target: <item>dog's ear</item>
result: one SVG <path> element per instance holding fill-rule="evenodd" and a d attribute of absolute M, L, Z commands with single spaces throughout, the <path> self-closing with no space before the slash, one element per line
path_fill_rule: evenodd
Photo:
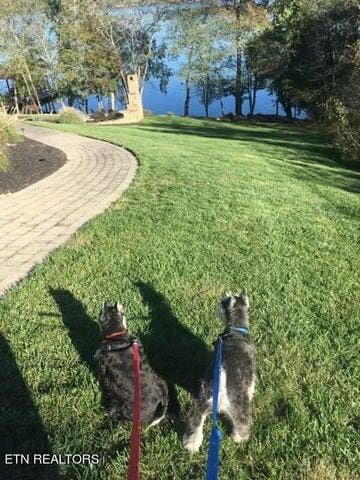
<path fill-rule="evenodd" d="M 125 314 L 124 308 L 122 304 L 118 301 L 115 303 L 115 307 L 120 319 L 121 319 L 122 327 L 122 328 L 127 329 L 127 320 Z"/>
<path fill-rule="evenodd" d="M 249 300 L 249 298 L 246 291 L 244 290 L 240 295 L 240 297 L 245 306 L 248 308 L 250 307 Z"/>
<path fill-rule="evenodd" d="M 117 312 L 122 313 L 124 313 L 124 309 L 122 303 L 121 305 L 120 301 L 117 301 L 114 306 L 116 308 Z"/>

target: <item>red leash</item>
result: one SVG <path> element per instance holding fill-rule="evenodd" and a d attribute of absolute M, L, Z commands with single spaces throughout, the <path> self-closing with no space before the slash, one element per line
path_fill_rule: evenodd
<path fill-rule="evenodd" d="M 132 350 L 134 370 L 134 384 L 135 390 L 134 399 L 133 420 L 131 440 L 130 458 L 128 467 L 127 480 L 139 480 L 140 476 L 139 468 L 140 460 L 140 445 L 141 423 L 141 386 L 140 365 L 139 346 L 136 340 L 132 346 Z"/>

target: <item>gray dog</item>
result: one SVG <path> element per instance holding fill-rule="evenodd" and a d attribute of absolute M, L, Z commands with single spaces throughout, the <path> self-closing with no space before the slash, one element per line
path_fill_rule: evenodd
<path fill-rule="evenodd" d="M 132 419 L 134 400 L 134 370 L 132 352 L 132 346 L 134 338 L 129 335 L 127 329 L 127 322 L 122 305 L 118 301 L 113 307 L 103 303 L 100 322 L 100 329 L 103 339 L 102 345 L 96 354 L 99 365 L 99 378 L 103 396 L 103 403 L 113 421 L 118 422 Z M 168 391 L 166 382 L 157 375 L 150 366 L 142 346 L 140 344 L 141 376 L 141 421 L 149 423 L 153 426 L 160 422 L 165 416 L 168 404 Z"/>
<path fill-rule="evenodd" d="M 232 436 L 235 442 L 245 441 L 249 438 L 251 421 L 251 402 L 255 388 L 255 353 L 249 337 L 249 301 L 246 293 L 236 294 L 229 293 L 219 303 L 219 314 L 227 326 L 221 336 L 223 341 L 223 352 L 219 396 L 219 413 L 225 415 L 231 421 L 233 428 Z M 188 451 L 195 452 L 199 450 L 203 440 L 203 426 L 207 415 L 211 413 L 212 405 L 212 383 L 214 360 L 206 372 L 201 384 L 200 392 L 191 409 L 187 426 L 183 439 L 184 446 Z"/>

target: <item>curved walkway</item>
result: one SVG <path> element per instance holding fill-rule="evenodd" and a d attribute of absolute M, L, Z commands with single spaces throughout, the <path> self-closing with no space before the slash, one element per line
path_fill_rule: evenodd
<path fill-rule="evenodd" d="M 67 163 L 53 174 L 34 184 L 16 193 L 0 196 L 0 298 L 13 285 L 24 277 L 34 266 L 40 262 L 54 249 L 65 242 L 79 227 L 93 217 L 106 209 L 128 186 L 135 175 L 138 163 L 133 155 L 121 148 L 108 143 L 50 129 L 25 125 L 23 130 L 26 137 L 60 149 L 67 155 Z"/>

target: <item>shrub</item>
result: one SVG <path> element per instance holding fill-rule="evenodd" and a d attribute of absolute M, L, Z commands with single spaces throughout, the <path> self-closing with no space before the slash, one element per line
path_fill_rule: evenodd
<path fill-rule="evenodd" d="M 174 117 L 175 115 L 173 112 L 169 111 L 169 113 L 168 111 L 166 115 L 169 117 Z"/>
<path fill-rule="evenodd" d="M 334 137 L 334 142 L 341 152 L 345 160 L 360 161 L 360 112 L 356 109 L 352 109 L 345 106 L 343 102 L 336 98 L 331 98 L 327 103 L 327 110 L 330 127 Z"/>
<path fill-rule="evenodd" d="M 60 112 L 60 113 L 57 119 L 58 123 L 67 124 L 80 124 L 85 122 L 85 117 L 80 111 L 75 109 L 71 107 L 64 107 Z"/>
<path fill-rule="evenodd" d="M 7 143 L 18 141 L 20 136 L 15 127 L 15 122 L 14 118 L 10 116 L 5 113 L 0 111 L 0 170 L 6 170 L 8 165 L 7 148 Z"/>
<path fill-rule="evenodd" d="M 144 112 L 144 116 L 153 116 L 153 112 L 149 109 L 145 109 Z"/>

